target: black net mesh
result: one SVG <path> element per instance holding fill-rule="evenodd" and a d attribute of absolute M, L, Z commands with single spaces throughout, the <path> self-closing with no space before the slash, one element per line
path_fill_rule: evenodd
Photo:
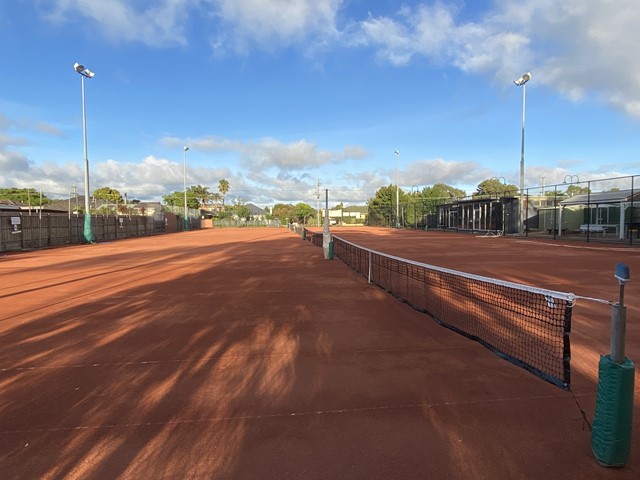
<path fill-rule="evenodd" d="M 366 249 L 333 236 L 334 255 L 367 279 L 419 310 L 428 314 L 441 324 L 486 346 L 502 357 L 546 380 L 565 389 L 570 389 L 570 343 L 569 338 L 573 298 L 571 294 L 556 292 L 478 276 L 418 263 Z M 322 234 L 310 234 L 306 237 L 315 245 L 322 246 Z"/>

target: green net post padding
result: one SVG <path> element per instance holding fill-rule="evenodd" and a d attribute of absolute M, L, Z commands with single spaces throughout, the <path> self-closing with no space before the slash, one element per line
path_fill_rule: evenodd
<path fill-rule="evenodd" d="M 301 236 L 302 240 L 306 240 L 306 229 L 304 226 L 302 229 Z"/>
<path fill-rule="evenodd" d="M 94 239 L 92 229 L 91 219 L 91 215 L 89 213 L 85 213 L 84 218 L 84 225 L 83 234 L 84 242 L 87 243 L 94 243 Z"/>
<path fill-rule="evenodd" d="M 332 258 L 333 260 L 334 250 L 334 245 L 333 241 L 330 241 L 329 244 L 328 251 L 328 255 L 327 259 L 331 260 Z"/>
<path fill-rule="evenodd" d="M 630 451 L 632 431 L 632 417 L 634 394 L 634 381 L 635 367 L 632 361 L 625 357 L 625 363 L 619 364 L 612 361 L 609 355 L 600 357 L 599 368 L 599 376 L 595 415 L 592 434 L 592 450 L 598 463 L 603 466 L 620 467 L 625 465 L 628 459 Z"/>

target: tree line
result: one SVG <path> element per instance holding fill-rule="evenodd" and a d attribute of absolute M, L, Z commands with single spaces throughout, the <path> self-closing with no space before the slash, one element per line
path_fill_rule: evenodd
<path fill-rule="evenodd" d="M 417 187 L 407 192 L 393 184 L 381 187 L 367 203 L 370 209 L 384 218 L 391 218 L 395 213 L 395 204 L 410 206 L 409 217 L 414 213 L 420 216 L 430 213 L 435 213 L 437 205 L 468 197 L 465 191 L 443 183 L 438 183 L 431 186 L 426 186 L 421 190 Z M 520 190 L 518 186 L 504 182 L 496 177 L 484 180 L 477 185 L 476 191 L 472 193 L 471 197 L 478 198 L 515 196 Z M 555 189 L 545 192 L 546 196 L 558 196 L 563 197 L 589 193 L 589 189 L 573 184 L 567 187 L 565 191 Z M 420 206 L 419 214 L 416 205 Z"/>
<path fill-rule="evenodd" d="M 427 186 L 420 190 L 416 187 L 408 193 L 392 184 L 378 189 L 373 197 L 367 201 L 367 206 L 383 215 L 390 215 L 398 194 L 400 204 L 413 205 L 419 203 L 424 207 L 435 212 L 435 205 L 468 196 L 465 191 L 443 183 L 438 183 L 431 186 Z M 186 191 L 187 207 L 191 209 L 211 209 L 217 217 L 223 218 L 235 215 L 241 218 L 249 219 L 251 213 L 243 200 L 238 199 L 230 206 L 224 203 L 231 188 L 229 181 L 222 178 L 218 183 L 217 191 L 212 192 L 208 187 L 200 185 L 189 186 Z M 279 219 L 282 223 L 293 221 L 306 224 L 315 219 L 317 214 L 314 208 L 305 203 L 294 204 L 275 204 L 267 216 L 268 219 Z M 17 203 L 35 206 L 46 205 L 55 201 L 33 188 L 0 188 L 0 199 L 7 199 Z M 520 189 L 515 185 L 507 184 L 494 177 L 480 182 L 471 197 L 499 196 L 514 196 Z M 139 199 L 128 199 L 117 190 L 107 186 L 94 190 L 93 198 L 116 206 L 118 211 L 125 212 L 131 207 L 140 203 Z M 590 189 L 573 184 L 567 187 L 566 191 L 554 190 L 546 191 L 545 195 L 571 196 L 588 193 Z M 184 191 L 175 191 L 162 197 L 164 204 L 177 207 L 184 207 Z M 83 213 L 84 207 L 78 204 L 79 213 Z M 338 204 L 335 208 L 342 208 L 342 204 Z"/>
<path fill-rule="evenodd" d="M 215 210 L 225 210 L 225 199 L 227 194 L 230 190 L 230 185 L 229 181 L 225 179 L 221 179 L 218 183 L 218 192 L 211 192 L 208 186 L 197 185 L 188 187 L 186 191 L 187 203 L 187 208 L 197 209 L 209 206 L 213 206 Z M 163 196 L 164 203 L 171 206 L 184 207 L 184 191 L 175 191 L 171 193 Z"/>

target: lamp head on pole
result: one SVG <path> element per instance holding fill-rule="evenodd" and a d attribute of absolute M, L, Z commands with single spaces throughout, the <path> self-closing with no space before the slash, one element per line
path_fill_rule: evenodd
<path fill-rule="evenodd" d="M 188 151 L 189 149 L 189 147 L 188 146 L 184 146 L 183 148 L 184 152 Z"/>
<path fill-rule="evenodd" d="M 74 68 L 76 72 L 87 78 L 91 78 L 96 74 L 85 67 L 85 66 L 76 62 L 74 65 Z"/>
<path fill-rule="evenodd" d="M 395 155 L 399 155 L 399 151 L 397 150 L 395 150 L 394 153 Z"/>
<path fill-rule="evenodd" d="M 521 77 L 516 80 L 514 80 L 514 84 L 517 86 L 522 86 L 531 79 L 531 73 L 529 72 L 526 73 L 521 76 Z"/>

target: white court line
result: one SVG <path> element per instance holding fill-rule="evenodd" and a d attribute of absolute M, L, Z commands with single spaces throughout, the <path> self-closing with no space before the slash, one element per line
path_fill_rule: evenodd
<path fill-rule="evenodd" d="M 516 242 L 521 243 L 529 243 L 539 245 L 544 245 L 562 248 L 580 249 L 602 251 L 609 251 L 618 252 L 633 253 L 640 254 L 640 250 L 635 250 L 631 248 L 607 247 L 597 247 L 577 245 L 573 245 L 553 243 L 537 241 L 529 240 L 516 240 Z"/>

